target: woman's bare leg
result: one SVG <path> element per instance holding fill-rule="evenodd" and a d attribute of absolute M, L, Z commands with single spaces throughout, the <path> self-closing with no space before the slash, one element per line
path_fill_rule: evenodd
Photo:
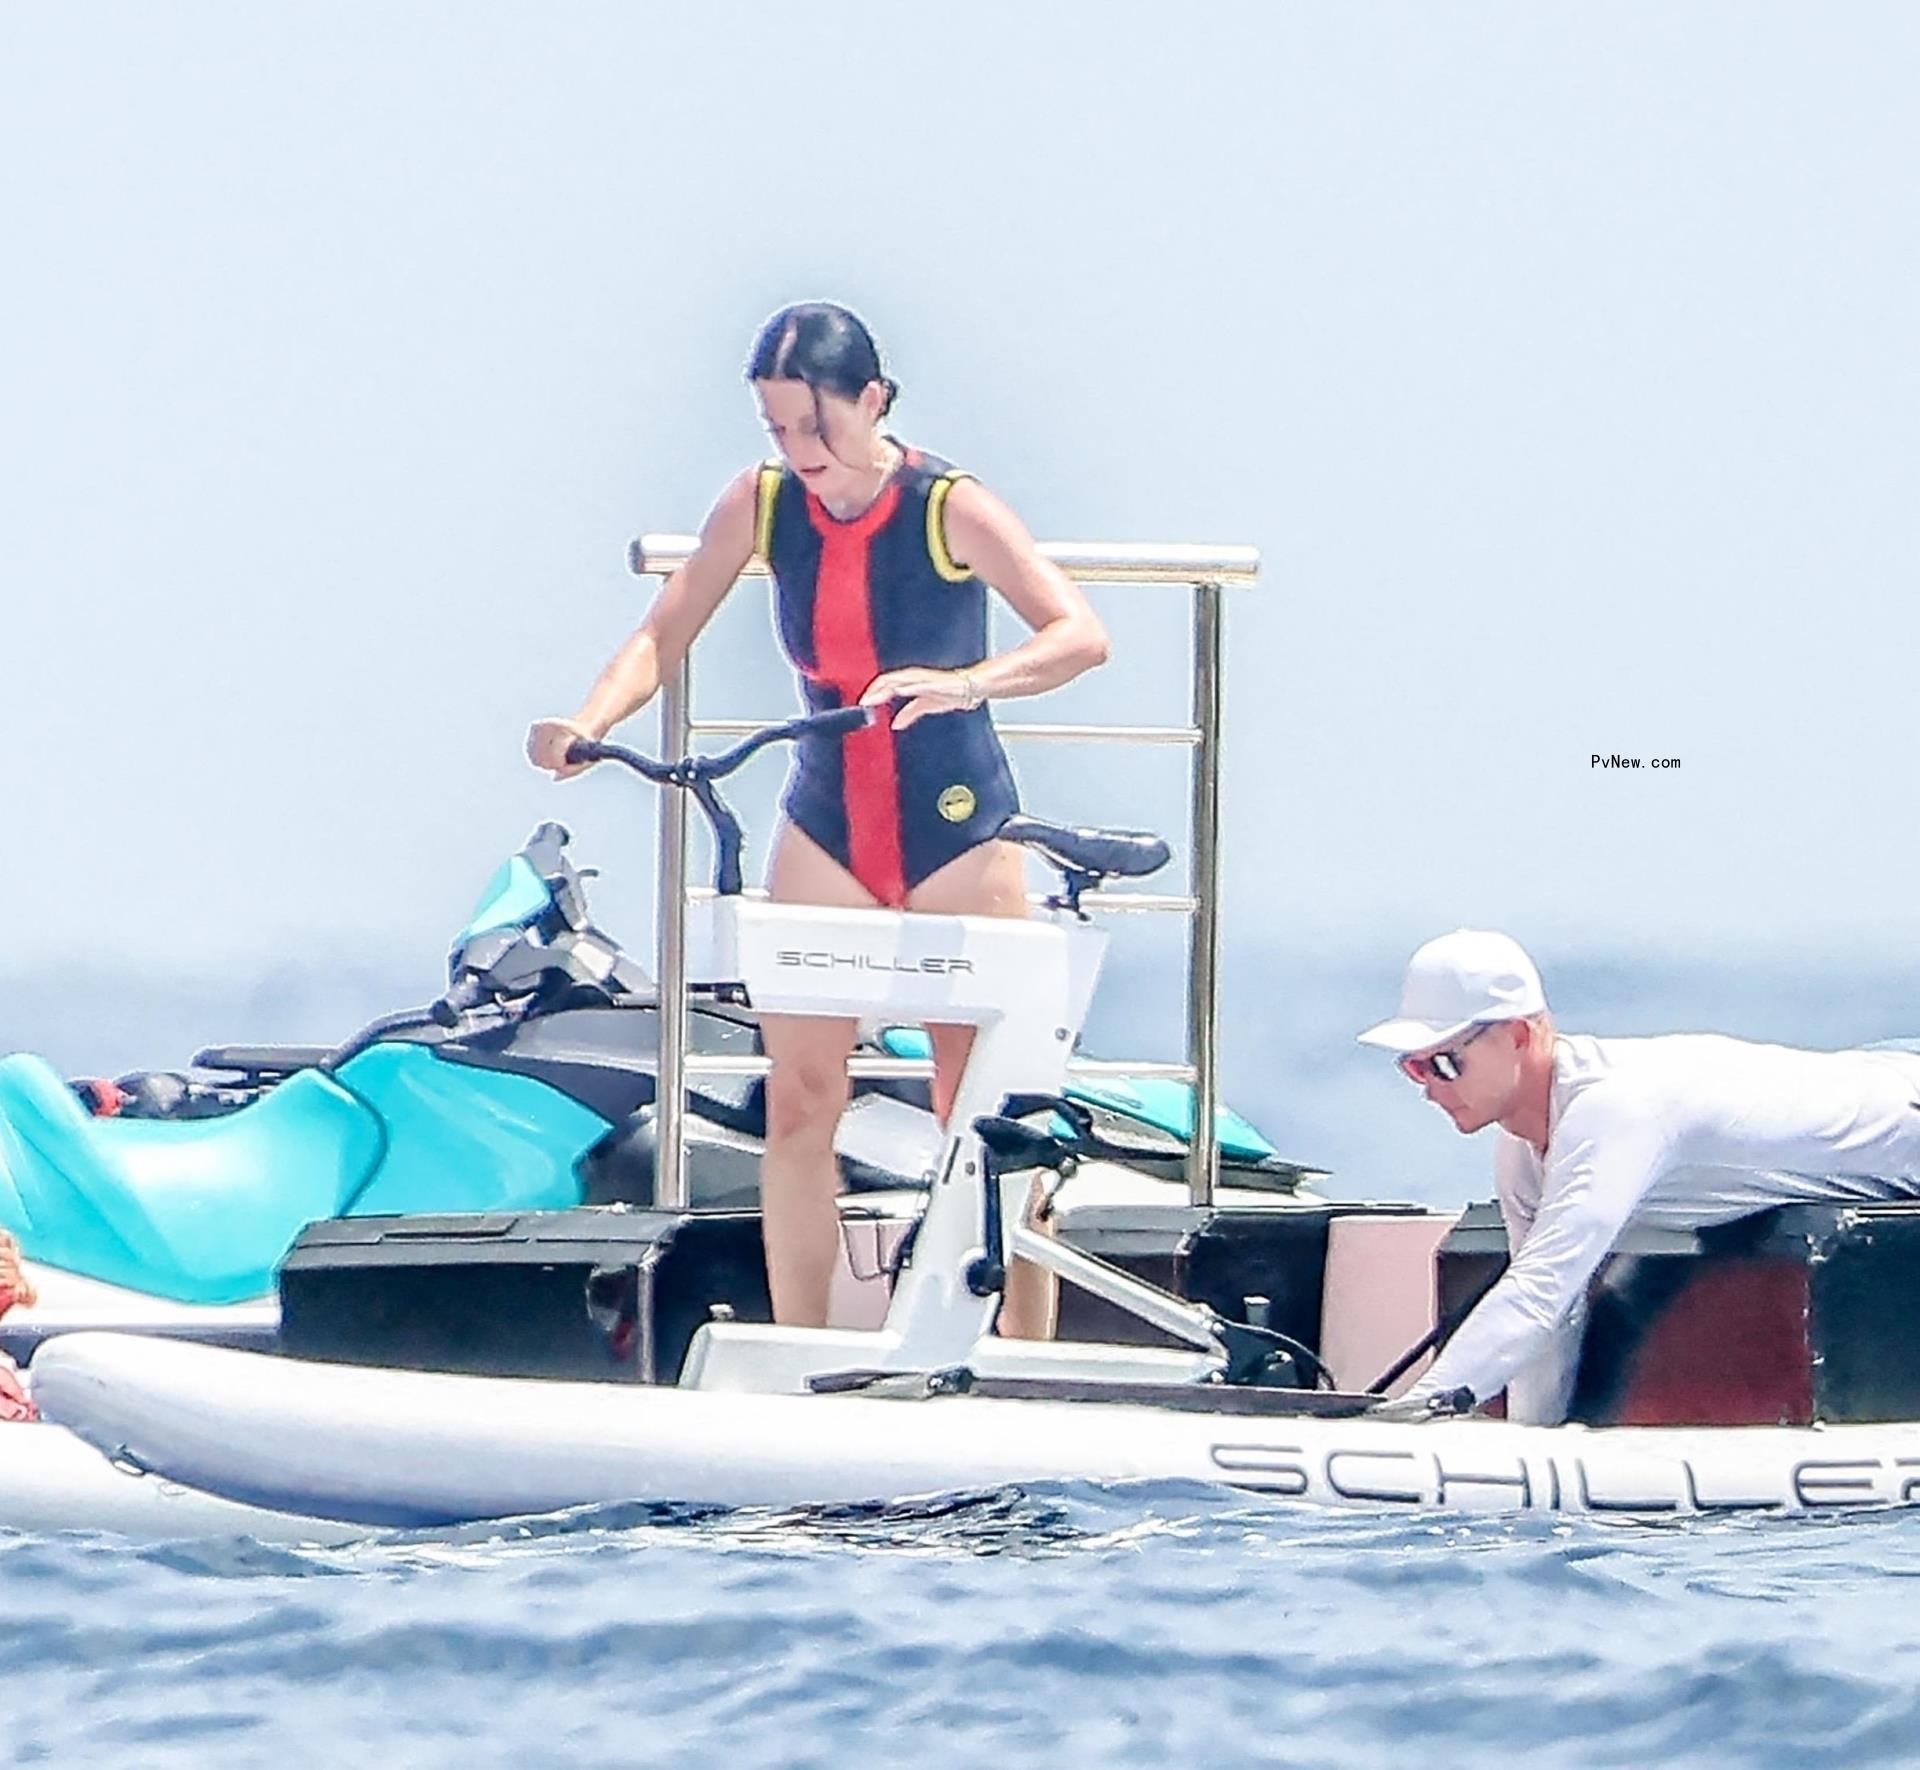
<path fill-rule="evenodd" d="M 804 1326 L 826 1326 L 832 1275 L 839 1256 L 838 1169 L 833 1147 L 834 1134 L 850 1093 L 846 1064 L 858 1036 L 856 1020 L 768 1014 L 762 1022 L 762 1040 L 773 1066 L 767 1082 L 767 1140 L 762 1166 L 763 1235 L 775 1322 Z M 769 880 L 769 895 L 779 902 L 874 908 L 875 900 L 828 854 L 796 828 L 786 824 L 777 839 Z"/>
<path fill-rule="evenodd" d="M 933 914 L 969 914 L 1024 918 L 1027 914 L 1024 864 L 1020 850 L 1010 843 L 992 842 L 966 851 L 909 893 L 908 908 Z M 1010 1265 L 997 1327 L 1002 1336 L 1051 1339 L 1057 1318 L 1058 1282 L 1053 1273 L 1026 1260 L 1013 1260 Z M 928 1026 L 935 1060 L 934 1107 L 943 1125 L 949 1117 L 975 1037 L 974 1027 L 948 1024 Z M 1038 1197 L 1038 1181 L 1027 1202 L 1028 1226 L 1047 1229 L 1033 1221 L 1032 1212 Z"/>

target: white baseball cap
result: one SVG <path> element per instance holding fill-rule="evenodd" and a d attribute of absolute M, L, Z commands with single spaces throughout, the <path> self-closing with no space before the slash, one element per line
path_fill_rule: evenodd
<path fill-rule="evenodd" d="M 1406 972 L 1398 1015 L 1359 1034 L 1359 1042 L 1405 1054 L 1443 1043 L 1479 1024 L 1525 1018 L 1545 1011 L 1547 1005 L 1538 973 L 1527 953 L 1510 936 L 1490 931 L 1461 929 L 1427 942 L 1413 954 Z"/>

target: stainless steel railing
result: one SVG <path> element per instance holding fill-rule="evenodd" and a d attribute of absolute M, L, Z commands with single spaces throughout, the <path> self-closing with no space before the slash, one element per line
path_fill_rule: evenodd
<path fill-rule="evenodd" d="M 1193 595 L 1193 674 L 1190 723 L 1176 727 L 996 723 L 1003 739 L 1180 745 L 1193 750 L 1189 823 L 1191 895 L 1182 896 L 1117 891 L 1090 893 L 1081 901 L 1090 908 L 1181 912 L 1189 916 L 1186 1061 L 1181 1063 L 1074 1061 L 1074 1073 L 1160 1075 L 1189 1081 L 1194 1091 L 1194 1127 L 1188 1161 L 1189 1196 L 1197 1206 L 1212 1203 L 1218 1175 L 1218 1009 L 1220 944 L 1220 735 L 1223 712 L 1224 645 L 1223 590 L 1256 583 L 1260 556 L 1252 547 L 1063 542 L 1042 544 L 1041 553 L 1078 583 L 1153 584 L 1187 588 Z M 683 793 L 663 794 L 660 810 L 657 964 L 661 1004 L 656 1119 L 656 1197 L 662 1205 L 684 1207 L 688 1200 L 684 1130 L 687 1072 L 759 1073 L 765 1059 L 689 1058 L 686 1015 L 687 799 Z M 759 720 L 692 718 L 689 667 L 685 662 L 661 692 L 661 754 L 685 755 L 695 734 L 738 735 L 757 728 Z M 631 543 L 628 563 L 636 575 L 666 578 L 688 560 L 698 543 L 693 535 L 647 534 Z M 850 1066 L 855 1075 L 924 1074 L 925 1061 L 856 1056 Z M 767 565 L 756 558 L 742 576 L 766 577 Z"/>

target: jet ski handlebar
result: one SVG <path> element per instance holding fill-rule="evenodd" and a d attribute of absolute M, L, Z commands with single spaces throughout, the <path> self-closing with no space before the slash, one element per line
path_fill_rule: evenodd
<path fill-rule="evenodd" d="M 805 715 L 760 729 L 729 749 L 712 755 L 689 755 L 671 763 L 649 757 L 622 745 L 581 739 L 568 746 L 568 763 L 616 762 L 658 785 L 679 787 L 691 792 L 709 819 L 716 841 L 716 889 L 720 895 L 737 895 L 744 889 L 741 862 L 744 839 L 737 817 L 718 795 L 714 784 L 732 773 L 762 749 L 776 742 L 843 737 L 873 724 L 881 709 L 857 706 Z"/>

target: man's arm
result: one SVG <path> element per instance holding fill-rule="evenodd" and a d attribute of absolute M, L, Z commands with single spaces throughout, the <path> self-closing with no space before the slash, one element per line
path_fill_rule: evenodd
<path fill-rule="evenodd" d="M 640 625 L 601 672 L 582 707 L 571 716 L 536 720 L 525 741 L 529 761 L 560 779 L 568 779 L 592 765 L 567 760 L 573 744 L 582 739 L 600 741 L 615 726 L 644 706 L 679 668 L 691 646 L 750 560 L 755 540 L 758 470 L 749 468 L 728 485 L 707 516 L 694 552 L 671 574 Z"/>
<path fill-rule="evenodd" d="M 1596 1090 L 1576 1101 L 1555 1131 L 1539 1207 L 1506 1272 L 1474 1310 L 1409 1396 L 1417 1399 L 1466 1387 L 1480 1401 L 1500 1392 L 1515 1375 L 1558 1346 L 1562 1366 L 1574 1349 L 1558 1336 L 1583 1299 L 1589 1281 L 1667 1162 L 1669 1139 L 1655 1112 Z"/>
<path fill-rule="evenodd" d="M 1509 1256 L 1517 1253 L 1531 1229 L 1540 1200 L 1542 1178 L 1533 1151 L 1523 1140 L 1500 1128 L 1494 1158 L 1494 1173 L 1496 1198 L 1506 1233 Z"/>
<path fill-rule="evenodd" d="M 1514 1423 L 1555 1424 L 1565 1419 L 1575 1386 L 1586 1315 L 1583 1296 L 1554 1330 L 1545 1348 L 1513 1374 L 1506 1387 L 1506 1418 Z M 1536 1155 L 1522 1139 L 1502 1131 L 1495 1157 L 1496 1191 L 1507 1235 L 1509 1258 L 1518 1253 L 1532 1229 L 1539 1203 L 1543 1176 Z"/>

